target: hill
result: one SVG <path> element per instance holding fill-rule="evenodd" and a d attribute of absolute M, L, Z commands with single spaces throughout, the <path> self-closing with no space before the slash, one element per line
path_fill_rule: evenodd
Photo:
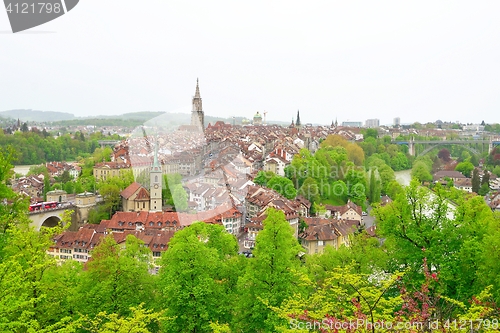
<path fill-rule="evenodd" d="M 16 110 L 9 110 L 0 112 L 0 116 L 6 118 L 20 119 L 20 121 L 27 122 L 25 121 L 45 122 L 67 120 L 73 119 L 76 117 L 70 113 L 51 111 L 43 111 L 27 109 L 18 109 Z"/>

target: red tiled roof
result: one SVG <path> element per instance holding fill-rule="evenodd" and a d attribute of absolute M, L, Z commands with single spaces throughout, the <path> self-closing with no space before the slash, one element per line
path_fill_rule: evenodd
<path fill-rule="evenodd" d="M 121 196 L 126 199 L 128 199 L 142 187 L 142 186 L 140 183 L 134 182 L 131 184 L 125 189 L 121 192 Z"/>

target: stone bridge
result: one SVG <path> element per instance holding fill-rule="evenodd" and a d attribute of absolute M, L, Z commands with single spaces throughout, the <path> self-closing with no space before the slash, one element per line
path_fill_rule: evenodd
<path fill-rule="evenodd" d="M 103 148 L 107 146 L 114 148 L 113 147 L 117 144 L 121 142 L 122 141 L 114 140 L 99 140 L 98 142 L 102 149 Z"/>
<path fill-rule="evenodd" d="M 29 217 L 32 222 L 31 224 L 38 232 L 42 226 L 47 227 L 54 227 L 62 220 L 64 212 L 67 210 L 75 210 L 76 206 L 69 204 L 67 204 L 60 207 L 54 208 L 44 209 L 36 211 L 29 212 Z"/>
<path fill-rule="evenodd" d="M 408 141 L 394 141 L 393 143 L 401 145 L 408 145 L 410 155 L 414 156 L 416 155 L 415 144 L 421 144 L 427 146 L 419 155 L 423 155 L 427 153 L 437 146 L 444 145 L 461 145 L 474 154 L 478 155 L 480 153 L 476 150 L 468 145 L 483 144 L 488 144 L 488 151 L 491 152 L 495 146 L 500 145 L 500 139 L 496 138 L 496 139 L 491 138 L 488 140 L 483 140 L 479 139 L 475 140 L 434 140 L 430 141 L 414 140 L 413 138 Z"/>

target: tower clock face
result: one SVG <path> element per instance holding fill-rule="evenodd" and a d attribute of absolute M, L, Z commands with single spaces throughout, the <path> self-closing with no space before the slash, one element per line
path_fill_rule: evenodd
<path fill-rule="evenodd" d="M 158 184 L 155 184 L 154 187 L 156 189 L 158 189 Z"/>

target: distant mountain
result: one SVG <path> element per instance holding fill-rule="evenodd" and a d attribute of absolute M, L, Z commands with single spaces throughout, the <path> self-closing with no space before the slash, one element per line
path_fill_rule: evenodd
<path fill-rule="evenodd" d="M 28 121 L 45 122 L 66 120 L 70 120 L 76 117 L 72 114 L 63 112 L 47 111 L 42 111 L 27 109 L 20 109 L 14 110 L 1 111 L 0 114 L 1 117 L 8 118 L 19 119 L 24 122 Z"/>
<path fill-rule="evenodd" d="M 161 121 L 163 125 L 168 124 L 168 128 L 176 128 L 181 125 L 190 124 L 191 119 L 191 115 L 187 113 L 168 113 L 160 111 L 146 111 L 127 113 L 120 115 L 106 115 L 83 117 L 78 117 L 69 113 L 49 111 L 42 111 L 27 109 L 22 109 L 18 110 L 10 110 L 0 112 L 0 118 L 10 118 L 15 120 L 20 119 L 21 122 L 49 122 L 54 125 L 67 126 L 83 126 L 87 125 L 102 126 L 117 126 L 132 127 L 139 126 L 148 122 L 153 123 L 157 121 Z M 205 115 L 205 125 L 214 124 L 218 121 L 222 121 L 226 123 L 241 125 L 244 118 L 242 117 L 227 118 Z M 269 124 L 289 125 L 287 122 L 268 121 Z"/>

